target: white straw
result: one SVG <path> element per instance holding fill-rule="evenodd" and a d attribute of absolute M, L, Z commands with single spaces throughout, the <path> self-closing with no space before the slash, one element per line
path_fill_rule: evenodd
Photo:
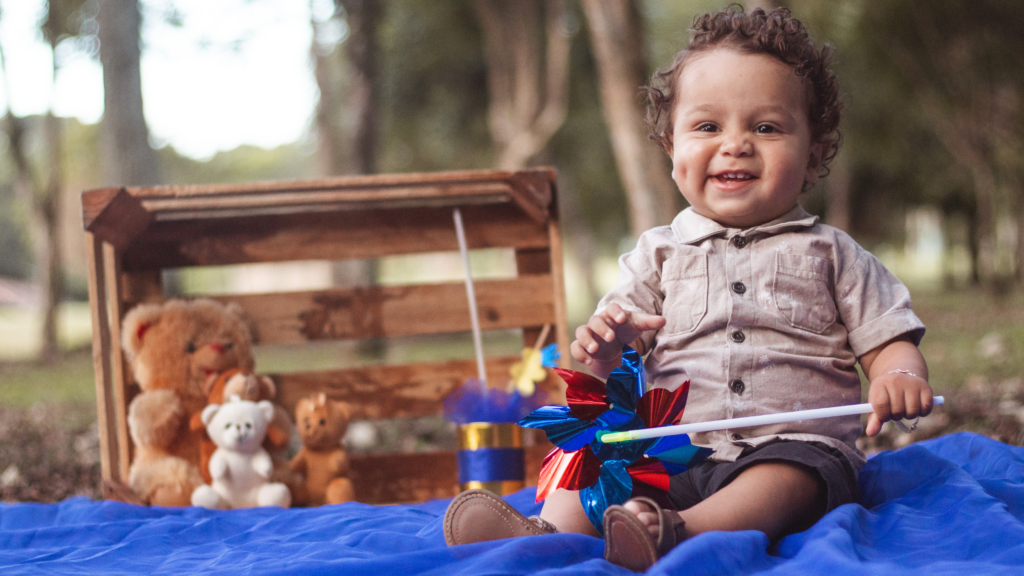
<path fill-rule="evenodd" d="M 482 391 L 486 393 L 486 375 L 480 325 L 478 315 L 477 304 L 471 272 L 467 245 L 460 209 L 454 208 L 453 215 L 457 237 L 464 268 L 466 288 L 468 299 L 476 357 L 479 383 Z"/>
<path fill-rule="evenodd" d="M 645 439 L 674 435 L 723 430 L 822 418 L 872 413 L 873 409 L 870 403 L 789 412 L 678 425 L 667 426 L 631 431 L 607 433 L 601 436 L 601 441 L 609 443 Z M 944 405 L 944 396 L 935 396 L 932 405 Z"/>

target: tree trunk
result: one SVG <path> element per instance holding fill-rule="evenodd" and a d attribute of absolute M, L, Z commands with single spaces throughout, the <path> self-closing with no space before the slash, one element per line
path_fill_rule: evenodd
<path fill-rule="evenodd" d="M 536 0 L 519 0 L 512 2 L 477 0 L 474 4 L 483 32 L 487 62 L 487 76 L 490 99 L 489 110 L 489 124 L 496 151 L 496 165 L 499 169 L 514 170 L 526 166 L 530 159 L 543 149 L 565 120 L 568 107 L 568 67 L 570 40 L 563 27 L 565 12 L 564 0 L 545 0 L 542 5 Z"/>
<path fill-rule="evenodd" d="M 60 351 L 58 339 L 57 316 L 59 304 L 63 298 L 63 281 L 62 276 L 63 260 L 59 234 L 59 218 L 62 195 L 63 179 L 62 129 L 61 122 L 51 111 L 46 115 L 45 123 L 49 171 L 46 187 L 35 206 L 40 224 L 40 239 L 37 250 L 38 283 L 42 300 L 42 347 L 39 356 L 45 361 L 52 361 L 59 357 Z"/>
<path fill-rule="evenodd" d="M 4 124 L 8 139 L 8 150 L 15 170 L 13 186 L 15 193 L 28 207 L 28 224 L 34 252 L 34 278 L 39 293 L 42 316 L 40 328 L 41 342 L 39 356 L 42 361 L 52 361 L 60 355 L 57 330 L 57 309 L 62 296 L 61 257 L 57 219 L 60 207 L 63 166 L 63 158 L 60 147 L 62 136 L 60 121 L 50 110 L 44 118 L 43 133 L 47 153 L 46 164 L 49 170 L 45 180 L 33 167 L 29 160 L 25 137 L 28 123 L 8 110 Z M 5 57 L 0 46 L 0 70 L 5 88 L 8 86 Z"/>
<path fill-rule="evenodd" d="M 630 209 L 630 228 L 634 237 L 655 226 L 669 223 L 678 209 L 679 193 L 671 178 L 671 171 L 660 150 L 649 141 L 643 121 L 643 113 L 638 100 L 638 88 L 645 74 L 643 51 L 637 9 L 631 0 L 582 0 L 590 31 L 591 42 L 596 59 L 603 113 L 610 132 L 617 167 L 625 189 Z"/>
<path fill-rule="evenodd" d="M 377 171 L 377 150 L 379 117 L 377 104 L 379 100 L 378 41 L 378 31 L 383 9 L 379 0 L 336 0 L 337 4 L 346 11 L 350 37 L 344 42 L 349 71 L 346 108 L 351 112 L 354 121 L 350 128 L 352 136 L 350 149 L 353 171 L 358 174 L 370 174 Z"/>
<path fill-rule="evenodd" d="M 314 60 L 314 76 L 319 92 L 319 96 L 315 114 L 317 141 L 318 172 L 325 176 L 346 174 L 349 170 L 347 149 L 341 124 L 343 109 L 341 98 L 341 82 L 339 78 L 343 65 L 337 57 L 339 51 L 323 45 L 322 36 L 322 28 L 327 24 L 311 20 L 313 35 L 311 46 L 311 54 Z"/>
<path fill-rule="evenodd" d="M 148 128 L 144 118 L 140 68 L 140 33 L 141 19 L 138 0 L 100 0 L 99 20 L 100 60 L 103 68 L 104 90 L 104 114 L 102 124 L 104 151 L 104 175 L 108 183 L 115 185 L 146 185 L 160 183 L 157 154 L 150 146 Z"/>

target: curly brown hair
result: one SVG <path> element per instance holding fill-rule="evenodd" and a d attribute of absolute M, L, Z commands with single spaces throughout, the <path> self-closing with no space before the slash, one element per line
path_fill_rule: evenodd
<path fill-rule="evenodd" d="M 808 86 L 809 106 L 808 110 L 812 141 L 825 143 L 827 147 L 823 156 L 821 176 L 828 175 L 827 165 L 835 156 L 841 143 L 841 136 L 838 126 L 843 105 L 840 98 L 838 82 L 833 72 L 829 69 L 834 51 L 832 45 L 826 44 L 818 51 L 811 40 L 805 27 L 784 8 L 777 8 L 767 13 L 759 7 L 747 15 L 742 7 L 734 5 L 723 11 L 696 16 L 691 29 L 692 37 L 687 46 L 676 55 L 670 67 L 655 73 L 650 86 L 643 88 L 649 102 L 646 118 L 651 138 L 671 155 L 672 151 L 671 134 L 674 108 L 677 97 L 677 82 L 684 66 L 696 54 L 723 47 L 749 54 L 767 54 L 792 67 Z"/>

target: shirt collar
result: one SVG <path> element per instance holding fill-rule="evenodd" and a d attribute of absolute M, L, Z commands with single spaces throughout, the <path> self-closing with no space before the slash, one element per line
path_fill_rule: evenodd
<path fill-rule="evenodd" d="M 710 237 L 719 235 L 748 237 L 757 234 L 774 234 L 796 228 L 806 228 L 815 225 L 819 218 L 806 212 L 800 205 L 796 205 L 793 209 L 779 217 L 761 225 L 746 229 L 727 228 L 710 219 L 696 213 L 692 207 L 688 207 L 676 216 L 671 225 L 672 230 L 681 244 L 695 244 Z"/>

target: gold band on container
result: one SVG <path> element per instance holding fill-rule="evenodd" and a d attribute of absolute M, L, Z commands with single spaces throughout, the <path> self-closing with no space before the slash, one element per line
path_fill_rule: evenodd
<path fill-rule="evenodd" d="M 474 422 L 458 426 L 458 450 L 476 450 L 480 448 L 522 448 L 522 429 L 514 423 L 498 423 Z"/>
<path fill-rule="evenodd" d="M 520 427 L 512 423 L 473 422 L 458 426 L 457 433 L 458 451 L 473 451 L 492 448 L 522 449 L 522 431 Z M 525 477 L 524 479 L 484 481 L 471 480 L 466 482 L 460 482 L 460 490 L 477 489 L 485 489 L 500 495 L 511 494 L 525 487 Z"/>

